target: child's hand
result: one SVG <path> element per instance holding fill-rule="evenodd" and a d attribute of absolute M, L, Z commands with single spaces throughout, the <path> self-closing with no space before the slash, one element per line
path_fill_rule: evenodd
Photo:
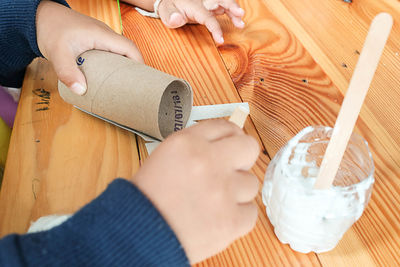
<path fill-rule="evenodd" d="M 227 14 L 231 19 L 234 25 L 239 28 L 243 28 L 245 23 L 241 20 L 245 11 L 237 4 L 235 0 L 161 0 L 159 7 L 158 12 L 161 19 L 166 26 L 172 28 L 176 28 L 182 26 L 187 23 L 197 23 L 205 25 L 212 34 L 215 41 L 220 44 L 224 42 L 222 31 L 220 26 L 215 16 L 218 15 Z"/>
<path fill-rule="evenodd" d="M 82 96 L 86 91 L 86 80 L 83 74 L 76 65 L 76 57 L 87 50 L 96 49 L 108 51 L 123 55 L 137 61 L 144 62 L 141 54 L 133 42 L 116 33 L 105 24 L 97 20 L 81 14 L 54 2 L 50 1 L 41 1 L 38 7 L 36 17 L 37 39 L 38 46 L 43 56 L 51 62 L 59 79 L 74 92 Z"/>
<path fill-rule="evenodd" d="M 258 191 L 259 183 L 256 177 L 248 172 L 258 157 L 259 151 L 258 143 L 234 124 L 224 120 L 213 120 L 201 123 L 183 130 L 167 138 L 150 156 L 133 179 L 133 181 L 158 209 L 174 231 L 184 248 L 191 263 L 196 263 L 221 251 L 237 238 L 246 234 L 254 227 L 257 217 L 257 206 L 252 202 Z"/>
<path fill-rule="evenodd" d="M 161 0 L 161 1 L 158 7 L 158 13 L 163 23 L 170 28 L 177 28 L 189 23 L 197 23 L 205 25 L 212 34 L 215 41 L 220 44 L 224 42 L 221 28 L 216 18 L 217 15 L 227 14 L 231 19 L 234 25 L 239 28 L 244 28 L 244 23 L 241 18 L 244 16 L 244 10 L 237 4 L 235 0 Z M 123 0 L 123 1 L 147 10 L 153 11 L 153 4 L 155 0 Z"/>

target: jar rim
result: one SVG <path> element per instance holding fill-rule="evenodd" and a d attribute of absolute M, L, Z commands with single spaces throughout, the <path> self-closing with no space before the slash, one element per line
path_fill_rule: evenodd
<path fill-rule="evenodd" d="M 332 185 L 333 188 L 337 188 L 342 191 L 346 191 L 349 193 L 357 189 L 353 187 L 355 187 L 359 184 L 369 183 L 373 183 L 374 181 L 373 175 L 375 170 L 374 162 L 372 156 L 368 143 L 359 133 L 353 132 L 348 143 L 352 142 L 361 141 L 361 142 L 365 148 L 366 155 L 365 160 L 368 168 L 362 176 L 357 183 L 352 184 L 344 186 L 336 185 L 337 186 Z M 288 150 L 290 150 L 298 145 L 303 138 L 313 132 L 320 130 L 324 131 L 329 136 L 328 132 L 332 133 L 333 129 L 332 127 L 319 125 L 313 125 L 305 128 L 298 132 L 294 137 L 290 139 L 287 143 L 282 149 L 282 157 L 286 156 L 286 159 L 281 162 L 288 162 L 290 154 Z M 304 179 L 312 179 L 316 180 L 315 178 L 311 178 L 301 177 Z M 293 176 L 291 172 L 290 175 L 285 175 L 288 177 Z M 318 169 L 319 172 L 319 166 Z"/>

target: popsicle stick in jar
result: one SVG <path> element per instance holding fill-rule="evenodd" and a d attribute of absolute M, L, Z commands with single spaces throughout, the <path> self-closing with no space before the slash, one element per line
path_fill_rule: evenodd
<path fill-rule="evenodd" d="M 345 97 L 334 127 L 331 138 L 326 150 L 317 179 L 314 185 L 314 189 L 327 189 L 331 187 L 338 170 L 346 148 L 352 133 L 363 103 L 378 64 L 385 45 L 390 33 L 393 23 L 391 15 L 384 13 L 380 13 L 373 19 L 361 53 L 352 77 Z"/>

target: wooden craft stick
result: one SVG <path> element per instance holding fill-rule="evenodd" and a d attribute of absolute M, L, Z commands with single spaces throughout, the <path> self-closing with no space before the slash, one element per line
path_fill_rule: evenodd
<path fill-rule="evenodd" d="M 385 45 L 391 30 L 393 22 L 391 15 L 384 13 L 380 13 L 374 19 L 371 24 L 367 37 L 352 77 L 345 97 L 333 130 L 332 136 L 329 143 L 323 159 L 317 179 L 314 185 L 314 189 L 328 189 L 332 185 L 354 127 L 369 87 L 375 72 Z"/>
<path fill-rule="evenodd" d="M 241 128 L 243 128 L 243 127 L 248 115 L 249 115 L 249 111 L 245 109 L 244 108 L 239 106 L 239 107 L 236 108 L 230 117 L 229 120 Z"/>

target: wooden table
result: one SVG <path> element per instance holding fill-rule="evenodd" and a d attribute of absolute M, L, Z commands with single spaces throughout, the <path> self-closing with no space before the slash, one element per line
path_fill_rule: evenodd
<path fill-rule="evenodd" d="M 251 119 L 245 126 L 246 131 L 260 140 L 264 149 L 253 169 L 262 183 L 266 166 L 282 145 L 304 127 L 317 124 L 333 125 L 372 18 L 382 10 L 391 13 L 395 20 L 392 33 L 357 123 L 357 130 L 369 143 L 375 162 L 375 183 L 372 198 L 361 219 L 351 228 L 333 251 L 320 254 L 303 254 L 295 252 L 278 241 L 266 216 L 260 195 L 256 200 L 259 207 L 259 219 L 255 228 L 249 235 L 236 241 L 226 250 L 214 257 L 203 262 L 198 266 L 400 266 L 400 77 L 398 73 L 400 69 L 400 2 L 393 0 L 358 0 L 351 4 L 338 0 L 322 1 L 302 0 L 239 0 L 246 13 L 244 20 L 247 26 L 242 30 L 235 29 L 226 17 L 220 19 L 225 35 L 225 44 L 217 47 L 204 26 L 192 25 L 174 30 L 166 29 L 159 20 L 142 17 L 131 6 L 121 5 L 124 34 L 138 45 L 148 65 L 189 81 L 194 90 L 194 105 L 203 105 L 245 101 L 250 103 Z M 57 92 L 55 75 L 48 63 L 37 59 L 28 69 L 13 132 L 0 199 L 0 237 L 12 232 L 24 233 L 32 221 L 43 215 L 74 212 L 102 192 L 108 183 L 117 176 L 128 177 L 135 173 L 146 156 L 141 139 L 127 132 L 82 113 L 62 101 Z M 70 0 L 70 4 L 75 9 L 104 21 L 119 32 L 118 8 L 114 0 Z"/>

